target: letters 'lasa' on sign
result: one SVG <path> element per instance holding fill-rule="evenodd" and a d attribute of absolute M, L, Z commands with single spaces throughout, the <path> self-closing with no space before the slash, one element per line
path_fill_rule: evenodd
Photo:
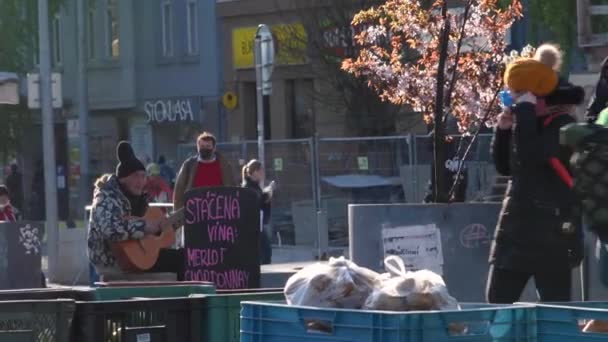
<path fill-rule="evenodd" d="M 146 101 L 144 104 L 144 110 L 146 117 L 147 123 L 157 122 L 155 123 L 172 122 L 192 122 L 195 120 L 194 115 L 195 111 L 199 109 L 194 107 L 190 100 L 159 100 L 155 101 Z"/>

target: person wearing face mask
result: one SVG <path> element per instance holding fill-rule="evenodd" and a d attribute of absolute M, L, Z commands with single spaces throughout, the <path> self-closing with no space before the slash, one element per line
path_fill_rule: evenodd
<path fill-rule="evenodd" d="M 157 220 L 143 218 L 148 208 L 148 199 L 144 189 L 146 182 L 146 171 L 144 166 L 136 157 L 129 143 L 123 140 L 117 147 L 117 156 L 119 161 L 114 174 L 107 174 L 100 177 L 95 183 L 88 234 L 88 254 L 90 262 L 94 265 L 98 273 L 104 280 L 119 279 L 124 279 L 125 272 L 120 268 L 110 246 L 114 242 L 141 239 L 148 235 L 154 235 L 160 232 L 164 219 Z M 178 280 L 183 280 L 183 250 L 172 250 L 166 249 L 160 251 L 159 257 L 155 265 L 147 273 L 177 273 Z"/>
<path fill-rule="evenodd" d="M 197 144 L 198 156 L 191 157 L 183 163 L 177 176 L 173 196 L 174 210 L 178 210 L 184 207 L 184 196 L 187 191 L 194 188 L 222 186 L 236 186 L 237 184 L 233 173 L 231 164 L 216 150 L 216 138 L 210 133 L 204 131 L 197 139 Z"/>
<path fill-rule="evenodd" d="M 575 106 L 581 103 L 584 97 L 584 90 L 560 79 L 552 67 L 534 59 L 521 59 L 510 64 L 505 73 L 504 79 L 512 98 L 512 104 L 505 103 L 503 113 L 499 116 L 492 143 L 492 154 L 497 171 L 502 175 L 511 177 L 503 203 L 490 253 L 490 268 L 487 289 L 487 299 L 489 303 L 509 304 L 518 301 L 529 279 L 533 277 L 542 303 L 570 301 L 572 268 L 578 266 L 582 259 L 582 231 L 580 217 L 576 210 L 577 200 L 572 189 L 573 181 L 570 171 L 567 167 L 572 151 L 559 145 L 559 133 L 561 128 L 575 121 L 573 114 Z"/>
<path fill-rule="evenodd" d="M 18 212 L 12 205 L 10 199 L 8 188 L 4 185 L 0 185 L 0 221 L 4 221 L 13 222 L 17 221 L 18 217 Z"/>
<path fill-rule="evenodd" d="M 258 194 L 260 209 L 262 220 L 262 224 L 260 236 L 260 263 L 263 265 L 271 263 L 272 252 L 272 248 L 270 240 L 268 236 L 268 227 L 270 223 L 271 211 L 271 202 L 276 183 L 273 180 L 268 187 L 262 188 L 265 172 L 262 164 L 260 161 L 253 159 L 243 166 L 242 171 L 242 187 L 254 190 Z"/>

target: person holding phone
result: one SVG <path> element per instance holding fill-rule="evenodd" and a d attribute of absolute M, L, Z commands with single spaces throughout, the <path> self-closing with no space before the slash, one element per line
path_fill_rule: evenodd
<path fill-rule="evenodd" d="M 529 279 L 533 277 L 542 302 L 570 301 L 571 289 L 571 270 L 582 261 L 582 241 L 580 221 L 574 209 L 577 203 L 572 187 L 572 178 L 567 167 L 572 151 L 559 145 L 560 128 L 576 120 L 572 117 L 574 106 L 582 102 L 584 95 L 582 88 L 574 86 L 560 79 L 552 67 L 537 60 L 528 58 L 515 61 L 508 66 L 504 77 L 508 92 L 502 93 L 504 108 L 503 113 L 499 115 L 492 145 L 492 153 L 497 171 L 504 176 L 511 176 L 499 218 L 489 258 L 490 269 L 487 287 L 487 300 L 491 303 L 509 304 L 518 301 Z"/>
<path fill-rule="evenodd" d="M 259 196 L 261 220 L 260 235 L 260 262 L 262 265 L 271 263 L 272 253 L 272 248 L 269 236 L 268 235 L 270 229 L 265 229 L 269 227 L 271 212 L 271 203 L 276 184 L 273 180 L 268 187 L 262 188 L 262 185 L 265 178 L 265 173 L 264 168 L 261 162 L 255 159 L 253 159 L 243 166 L 242 171 L 242 187 L 254 190 Z"/>

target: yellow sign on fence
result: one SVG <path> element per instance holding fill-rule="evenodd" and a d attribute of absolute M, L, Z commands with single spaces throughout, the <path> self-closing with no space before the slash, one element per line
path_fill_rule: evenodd
<path fill-rule="evenodd" d="M 307 60 L 306 56 L 307 36 L 303 25 L 299 23 L 293 24 L 281 24 L 272 26 L 271 29 L 275 43 L 276 59 L 276 64 L 283 65 L 304 64 Z M 257 29 L 256 27 L 235 28 L 232 33 L 233 63 L 235 69 L 248 68 L 254 67 L 254 54 L 255 36 Z"/>

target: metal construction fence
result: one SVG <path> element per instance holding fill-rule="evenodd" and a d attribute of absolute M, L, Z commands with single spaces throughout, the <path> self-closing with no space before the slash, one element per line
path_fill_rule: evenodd
<path fill-rule="evenodd" d="M 428 189 L 433 152 L 431 137 L 408 135 L 403 136 L 343 138 L 318 138 L 266 141 L 265 148 L 266 179 L 276 181 L 278 187 L 272 206 L 273 243 L 277 244 L 301 246 L 334 247 L 346 246 L 348 242 L 347 204 L 392 203 L 421 203 Z M 479 135 L 467 158 L 467 201 L 481 201 L 490 190 L 495 174 L 490 155 L 491 134 Z M 235 143 L 218 143 L 218 150 L 233 164 L 235 177 L 240 177 L 240 169 L 248 160 L 257 158 L 257 141 L 243 141 Z M 194 143 L 178 146 L 178 158 L 183 160 L 196 153 Z M 465 138 L 458 155 L 462 156 L 470 138 L 454 137 L 456 143 Z"/>

